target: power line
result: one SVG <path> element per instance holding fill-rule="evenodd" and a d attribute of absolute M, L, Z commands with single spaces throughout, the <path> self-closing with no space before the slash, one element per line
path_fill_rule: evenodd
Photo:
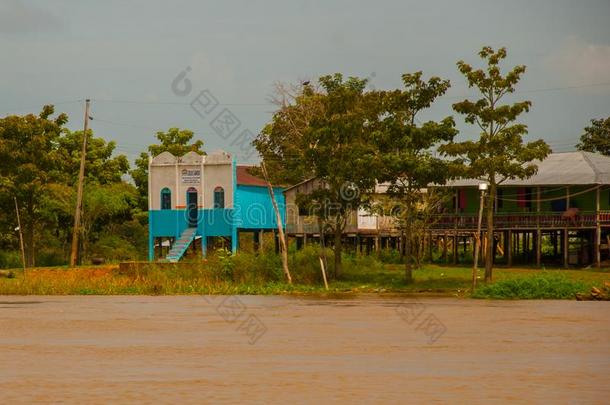
<path fill-rule="evenodd" d="M 13 112 L 17 111 L 28 110 L 39 108 L 41 108 L 45 105 L 49 105 L 49 104 L 54 106 L 75 103 L 79 103 L 83 102 L 83 99 L 79 99 L 75 100 L 69 100 L 57 102 L 44 102 L 33 106 L 29 106 L 13 108 L 8 110 L 4 110 L 3 114 L 4 113 Z"/>

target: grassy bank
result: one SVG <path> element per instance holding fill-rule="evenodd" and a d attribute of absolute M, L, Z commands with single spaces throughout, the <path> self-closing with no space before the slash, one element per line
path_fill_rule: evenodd
<path fill-rule="evenodd" d="M 277 256 L 272 254 L 260 256 L 244 255 L 231 256 L 222 253 L 206 261 L 199 261 L 174 267 L 151 264 L 128 270 L 121 270 L 118 265 L 72 268 L 61 267 L 29 269 L 24 278 L 23 271 L 14 270 L 15 278 L 0 278 L 0 294 L 37 295 L 62 295 L 85 294 L 108 295 L 141 294 L 145 295 L 182 294 L 326 294 L 322 281 L 316 251 L 300 251 L 290 256 L 290 262 L 295 284 L 289 285 L 284 282 Z M 414 272 L 414 284 L 404 285 L 402 265 L 384 263 L 371 257 L 346 257 L 344 261 L 344 270 L 340 278 L 331 280 L 328 292 L 341 294 L 360 293 L 406 293 L 437 294 L 451 296 L 470 296 L 471 268 L 427 265 Z M 474 296 L 478 298 L 503 298 L 507 299 L 524 298 L 555 298 L 572 299 L 576 292 L 588 292 L 592 286 L 599 286 L 610 279 L 608 270 L 597 271 L 583 270 L 541 270 L 518 268 L 497 268 L 494 273 L 494 283 L 488 287 L 481 284 Z"/>

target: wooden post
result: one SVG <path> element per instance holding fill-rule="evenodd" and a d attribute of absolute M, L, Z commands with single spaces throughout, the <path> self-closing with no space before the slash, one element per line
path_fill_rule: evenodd
<path fill-rule="evenodd" d="M 264 251 L 264 230 L 261 229 L 259 232 L 259 253 L 263 253 Z"/>
<path fill-rule="evenodd" d="M 25 253 L 23 237 L 20 219 L 19 210 L 17 200 L 14 196 L 14 200 L 16 212 L 16 216 L 19 234 L 20 246 L 24 276 L 25 278 L 26 270 L 26 264 Z"/>
<path fill-rule="evenodd" d="M 319 259 L 324 283 L 326 291 L 327 290 L 329 289 L 327 279 L 324 262 L 323 258 L 320 255 Z"/>
<path fill-rule="evenodd" d="M 510 268 L 512 266 L 513 258 L 513 235 L 512 230 L 508 230 L 507 233 L 506 253 L 507 255 L 507 264 Z"/>
<path fill-rule="evenodd" d="M 82 210 L 82 203 L 84 183 L 85 166 L 87 146 L 87 137 L 89 114 L 90 99 L 86 99 L 85 104 L 85 110 L 84 123 L 83 138 L 79 174 L 77 190 L 76 209 L 75 208 L 74 224 L 71 249 L 70 262 L 70 266 L 75 266 L 78 261 L 78 252 L 80 229 L 80 221 Z"/>
<path fill-rule="evenodd" d="M 600 251 L 601 237 L 600 214 L 600 186 L 598 186 L 596 190 L 596 212 L 595 216 L 596 226 L 594 238 L 594 256 L 595 266 L 600 269 L 601 265 L 601 255 Z"/>
<path fill-rule="evenodd" d="M 568 229 L 564 227 L 563 232 L 562 250 L 563 252 L 563 267 L 568 269 L 569 265 L 569 236 Z"/>
<path fill-rule="evenodd" d="M 457 233 L 455 230 L 452 239 L 452 255 L 453 253 L 452 261 L 454 265 L 457 264 L 458 260 L 458 238 Z"/>
<path fill-rule="evenodd" d="M 447 261 L 447 235 L 445 232 L 443 235 L 443 262 L 446 263 Z"/>
<path fill-rule="evenodd" d="M 536 265 L 537 267 L 541 267 L 541 247 L 542 243 L 541 241 L 542 237 L 542 233 L 540 229 L 537 229 L 535 237 L 535 241 L 536 259 Z"/>
<path fill-rule="evenodd" d="M 540 224 L 540 219 L 541 197 L 541 191 L 539 185 L 537 188 L 537 199 L 536 204 L 537 218 L 536 220 L 537 226 L 535 238 L 536 262 L 536 267 L 541 267 L 541 242 L 542 236 Z"/>

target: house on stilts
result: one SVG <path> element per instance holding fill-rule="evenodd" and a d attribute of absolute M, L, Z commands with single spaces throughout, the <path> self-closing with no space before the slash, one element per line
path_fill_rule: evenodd
<path fill-rule="evenodd" d="M 235 160 L 230 154 L 220 151 L 205 156 L 191 151 L 183 156 L 177 157 L 168 152 L 164 152 L 149 160 L 148 196 L 149 204 L 149 260 L 161 259 L 171 262 L 179 261 L 189 249 L 199 251 L 205 257 L 209 243 L 217 239 L 230 242 L 231 250 L 235 253 L 239 247 L 239 233 L 252 233 L 256 242 L 260 242 L 263 232 L 272 232 L 277 229 L 277 223 L 266 183 L 248 172 L 248 166 L 238 166 Z M 281 187 L 274 187 L 273 192 L 276 200 L 281 209 L 282 222 L 284 215 L 284 198 Z"/>
<path fill-rule="evenodd" d="M 515 264 L 558 265 L 565 267 L 595 265 L 599 267 L 602 261 L 610 260 L 610 157 L 588 152 L 551 153 L 544 161 L 537 162 L 538 168 L 537 174 L 525 180 L 514 179 L 505 181 L 499 186 L 494 204 L 495 260 L 511 266 Z M 479 189 L 480 179 L 460 179 L 447 184 L 453 194 L 450 205 L 431 224 L 430 235 L 444 251 L 445 258 L 449 255 L 455 264 L 460 260 L 460 252 L 465 252 L 477 228 L 480 196 Z M 483 219 L 483 233 L 486 226 Z"/>

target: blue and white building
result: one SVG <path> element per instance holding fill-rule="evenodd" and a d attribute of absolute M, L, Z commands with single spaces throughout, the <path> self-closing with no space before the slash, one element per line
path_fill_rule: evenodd
<path fill-rule="evenodd" d="M 276 217 L 266 184 L 263 180 L 248 173 L 248 166 L 238 166 L 234 158 L 228 153 L 220 151 L 207 155 L 200 155 L 195 152 L 190 152 L 179 158 L 166 151 L 149 160 L 148 198 L 149 202 L 149 260 L 164 259 L 173 262 L 179 260 L 193 243 L 200 243 L 202 255 L 206 254 L 209 238 L 214 237 L 230 238 L 232 251 L 236 252 L 239 247 L 239 232 L 253 232 L 256 238 L 265 230 L 277 230 Z M 158 240 L 171 240 L 172 248 L 165 257 L 156 257 L 155 248 Z M 280 187 L 275 187 L 273 191 L 280 210 L 283 227 L 285 220 L 284 196 Z"/>

